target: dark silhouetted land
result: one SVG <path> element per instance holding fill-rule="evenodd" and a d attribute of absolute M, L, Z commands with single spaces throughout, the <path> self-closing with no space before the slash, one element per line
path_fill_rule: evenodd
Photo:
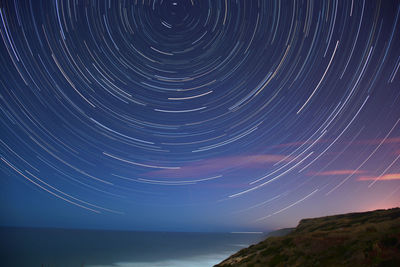
<path fill-rule="evenodd" d="M 298 226 L 285 236 L 272 236 L 257 244 L 241 250 L 216 266 L 220 267 L 239 266 L 324 266 L 400 266 L 400 207 L 387 210 L 381 210 L 359 213 L 353 213 L 301 220 Z"/>

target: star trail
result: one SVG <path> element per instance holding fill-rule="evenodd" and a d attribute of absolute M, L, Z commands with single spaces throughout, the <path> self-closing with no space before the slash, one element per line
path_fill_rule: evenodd
<path fill-rule="evenodd" d="M 180 0 L 88 1 L 71 0 L 37 1 L 7 0 L 0 3 L 1 63 L 0 78 L 0 163 L 1 225 L 18 225 L 159 230 L 247 231 L 295 225 L 300 218 L 337 213 L 400 206 L 400 1 L 344 1 Z"/>

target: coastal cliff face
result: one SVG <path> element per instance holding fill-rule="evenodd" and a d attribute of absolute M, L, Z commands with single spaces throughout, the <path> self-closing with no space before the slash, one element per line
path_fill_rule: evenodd
<path fill-rule="evenodd" d="M 241 266 L 313 266 L 400 266 L 400 207 L 387 210 L 381 210 L 359 213 L 353 213 L 309 219 L 303 219 L 295 229 L 287 235 L 279 237 L 270 237 L 257 244 L 241 250 L 216 266 L 218 267 Z"/>

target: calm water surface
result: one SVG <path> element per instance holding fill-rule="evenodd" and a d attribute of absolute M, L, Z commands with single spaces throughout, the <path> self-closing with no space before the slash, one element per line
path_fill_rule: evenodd
<path fill-rule="evenodd" d="M 198 233 L 143 232 L 88 230 L 54 229 L 10 228 L 0 228 L 0 248 L 1 266 L 7 267 L 32 266 L 56 267 L 71 266 L 117 266 L 126 267 L 131 266 L 146 267 L 171 266 L 182 267 L 213 266 L 240 249 L 265 239 L 266 234 Z"/>

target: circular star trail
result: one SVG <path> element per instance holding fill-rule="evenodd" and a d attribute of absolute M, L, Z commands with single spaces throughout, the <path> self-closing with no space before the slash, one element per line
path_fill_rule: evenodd
<path fill-rule="evenodd" d="M 42 213 L 49 211 L 79 220 L 85 216 L 125 222 L 142 229 L 147 221 L 192 226 L 199 221 L 207 225 L 254 228 L 330 211 L 342 211 L 394 206 L 400 204 L 400 52 L 400 4 L 396 1 L 203 1 L 198 0 L 74 1 L 32 1 L 3 1 L 0 5 L 1 60 L 0 99 L 1 106 L 0 165 L 4 203 L 2 213 L 8 218 L 13 211 L 22 214 L 29 208 L 22 207 L 37 197 L 44 205 L 31 205 L 29 209 Z"/>

